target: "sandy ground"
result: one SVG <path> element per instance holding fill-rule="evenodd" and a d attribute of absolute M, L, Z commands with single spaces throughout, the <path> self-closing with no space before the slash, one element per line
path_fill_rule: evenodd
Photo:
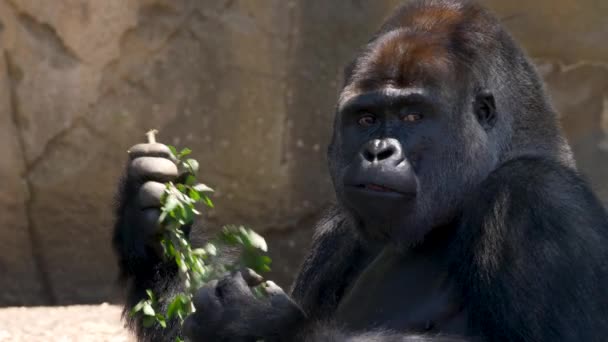
<path fill-rule="evenodd" d="M 133 342 L 134 340 L 124 328 L 120 319 L 121 309 L 117 306 L 105 304 L 96 305 L 54 307 L 0 308 L 0 341 L 23 342 L 54 341 L 69 342 L 73 341 L 94 342 Z"/>

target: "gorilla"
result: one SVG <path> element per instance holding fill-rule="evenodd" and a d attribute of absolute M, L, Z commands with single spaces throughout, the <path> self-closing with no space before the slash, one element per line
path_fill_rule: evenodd
<path fill-rule="evenodd" d="M 234 272 L 201 288 L 193 300 L 197 311 L 186 319 L 182 329 L 175 321 L 168 328 L 144 327 L 138 318 L 126 318 L 140 341 L 170 341 L 179 336 L 195 341 L 388 341 L 607 341 L 608 333 L 608 214 L 577 170 L 572 155 L 537 72 L 525 54 L 494 16 L 471 0 L 413 0 L 396 10 L 345 70 L 345 81 L 337 103 L 332 142 L 328 149 L 328 162 L 338 204 L 317 225 L 310 251 L 289 294 L 269 281 L 267 298 L 254 297 L 249 287 L 260 283 L 260 278 L 248 272 Z M 143 144 L 132 147 L 117 212 L 114 243 L 122 273 L 130 286 L 125 311 L 144 297 L 148 287 L 168 298 L 181 286 L 176 268 L 159 253 L 157 223 L 162 182 L 177 179 L 178 171 L 165 144 Z M 185 229 L 194 243 L 198 243 L 199 227 Z"/>

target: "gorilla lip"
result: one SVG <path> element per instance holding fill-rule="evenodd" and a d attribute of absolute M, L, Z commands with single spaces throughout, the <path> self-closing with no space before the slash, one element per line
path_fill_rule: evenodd
<path fill-rule="evenodd" d="M 398 192 L 398 191 L 385 187 L 381 185 L 373 184 L 362 184 L 359 186 L 370 190 L 384 192 Z"/>
<path fill-rule="evenodd" d="M 367 184 L 362 184 L 354 185 L 351 187 L 369 192 L 381 193 L 386 194 L 394 194 L 402 196 L 413 196 L 413 194 L 408 194 L 386 186 L 373 183 L 365 183 Z"/>

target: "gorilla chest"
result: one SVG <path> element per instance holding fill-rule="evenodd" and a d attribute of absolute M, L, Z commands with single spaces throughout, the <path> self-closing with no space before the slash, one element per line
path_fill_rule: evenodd
<path fill-rule="evenodd" d="M 455 290 L 454 285 L 447 276 L 447 267 L 437 256 L 403 256 L 385 249 L 361 273 L 346 290 L 335 313 L 336 321 L 351 330 L 381 329 L 404 332 L 436 333 L 466 335 L 466 314 L 462 307 L 460 298 Z"/>

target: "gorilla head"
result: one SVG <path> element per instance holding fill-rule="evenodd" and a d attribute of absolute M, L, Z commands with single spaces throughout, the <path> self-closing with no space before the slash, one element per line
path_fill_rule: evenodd
<path fill-rule="evenodd" d="M 332 142 L 329 148 L 330 170 L 339 202 L 349 214 L 366 238 L 397 241 L 408 244 L 419 242 L 433 228 L 449 223 L 459 212 L 465 199 L 502 161 L 526 154 L 549 153 L 568 160 L 569 153 L 556 125 L 555 114 L 546 100 L 541 82 L 524 54 L 490 14 L 473 3 L 439 1 L 434 2 L 412 2 L 397 11 L 346 70 L 345 83 L 339 99 Z M 534 138 L 525 132 L 536 132 Z"/>

